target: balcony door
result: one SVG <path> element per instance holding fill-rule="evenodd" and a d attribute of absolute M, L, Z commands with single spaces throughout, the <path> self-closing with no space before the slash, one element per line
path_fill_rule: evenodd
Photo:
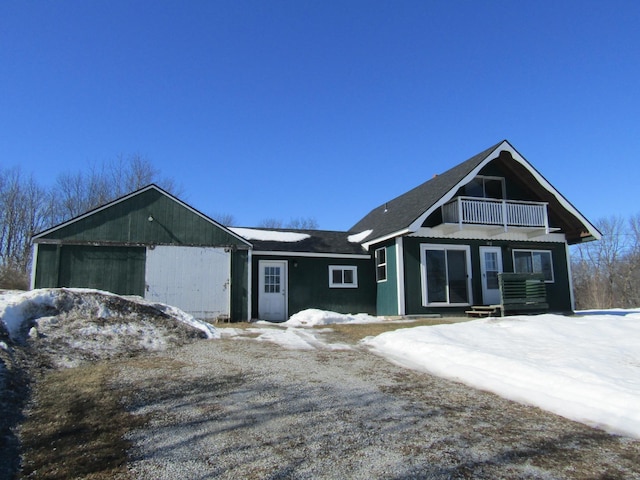
<path fill-rule="evenodd" d="M 503 272 L 501 247 L 480 247 L 480 257 L 482 284 L 483 305 L 494 305 L 500 303 L 500 295 L 498 279 L 498 274 Z"/>

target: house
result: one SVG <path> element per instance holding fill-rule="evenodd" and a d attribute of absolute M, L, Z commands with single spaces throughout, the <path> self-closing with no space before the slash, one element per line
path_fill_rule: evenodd
<path fill-rule="evenodd" d="M 347 232 L 304 230 L 226 228 L 153 184 L 34 236 L 33 287 L 80 286 L 98 288 L 124 294 L 133 294 L 175 305 L 199 318 L 263 319 L 279 322 L 306 308 L 385 315 L 458 314 L 475 304 L 499 304 L 498 273 L 506 272 L 543 274 L 550 310 L 569 313 L 573 305 L 568 245 L 599 239 L 599 231 L 505 140 L 371 211 Z"/>
<path fill-rule="evenodd" d="M 509 142 L 505 140 L 373 210 L 352 227 L 351 232 L 365 234 L 361 244 L 373 254 L 376 270 L 376 312 L 380 315 L 396 315 L 461 312 L 472 304 L 490 305 L 499 303 L 498 276 L 499 272 L 540 273 L 544 275 L 550 311 L 571 312 L 574 306 L 568 246 L 601 238 L 598 230 L 533 167 Z"/>

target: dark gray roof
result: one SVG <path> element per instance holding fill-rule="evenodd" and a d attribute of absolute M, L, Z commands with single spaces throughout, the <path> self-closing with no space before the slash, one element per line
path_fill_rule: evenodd
<path fill-rule="evenodd" d="M 389 201 L 374 209 L 349 230 L 353 233 L 362 232 L 366 230 L 372 230 L 372 232 L 364 241 L 383 237 L 390 234 L 404 230 L 411 225 L 414 221 L 435 204 L 504 142 L 502 141 L 493 146 L 411 190 Z"/>
<path fill-rule="evenodd" d="M 253 246 L 254 253 L 259 255 L 261 251 L 278 252 L 310 253 L 321 254 L 351 254 L 368 255 L 368 253 L 359 243 L 349 242 L 348 237 L 353 234 L 348 232 L 316 230 L 275 229 L 265 228 L 250 228 L 246 230 L 274 232 L 279 232 L 296 233 L 308 235 L 308 237 L 300 241 L 294 241 L 260 240 L 252 238 L 248 240 Z"/>

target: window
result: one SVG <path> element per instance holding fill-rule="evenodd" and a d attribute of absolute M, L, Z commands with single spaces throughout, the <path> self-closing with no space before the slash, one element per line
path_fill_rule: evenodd
<path fill-rule="evenodd" d="M 470 294 L 470 246 L 444 245 L 421 245 L 421 259 L 423 290 L 423 305 L 467 305 L 471 303 Z"/>
<path fill-rule="evenodd" d="M 280 267 L 276 266 L 265 266 L 264 269 L 264 293 L 280 293 L 281 287 L 281 278 Z"/>
<path fill-rule="evenodd" d="M 498 177 L 477 176 L 463 187 L 463 195 L 473 197 L 499 199 L 505 199 L 505 193 L 504 178 Z"/>
<path fill-rule="evenodd" d="M 329 266 L 329 288 L 357 288 L 357 267 L 353 266 Z"/>
<path fill-rule="evenodd" d="M 542 273 L 546 282 L 552 282 L 554 281 L 551 251 L 541 250 L 513 250 L 514 273 Z"/>
<path fill-rule="evenodd" d="M 386 248 L 380 248 L 375 250 L 376 277 L 377 282 L 387 281 L 387 271 L 386 252 Z"/>

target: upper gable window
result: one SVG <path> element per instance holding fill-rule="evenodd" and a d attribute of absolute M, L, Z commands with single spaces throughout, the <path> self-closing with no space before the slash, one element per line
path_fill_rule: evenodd
<path fill-rule="evenodd" d="M 504 199 L 505 197 L 505 183 L 504 178 L 500 177 L 481 176 L 477 176 L 463 187 L 463 195 L 466 196 L 483 198 Z"/>

